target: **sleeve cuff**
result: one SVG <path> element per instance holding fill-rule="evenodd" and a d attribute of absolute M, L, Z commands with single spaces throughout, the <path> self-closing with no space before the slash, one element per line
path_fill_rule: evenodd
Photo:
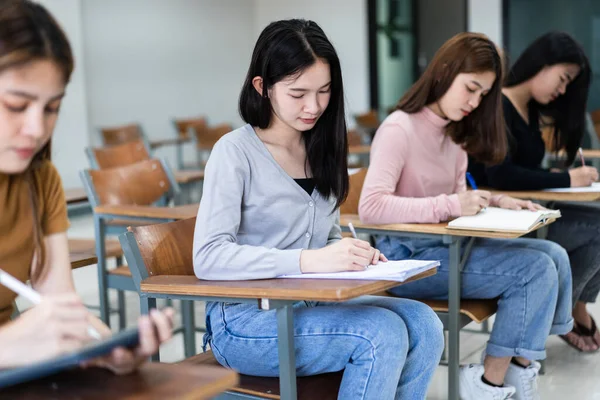
<path fill-rule="evenodd" d="M 449 196 L 448 197 L 449 206 L 451 217 L 460 217 L 462 213 L 461 206 L 459 201 L 458 194 L 453 194 Z"/>
<path fill-rule="evenodd" d="M 300 263 L 300 256 L 303 249 L 294 249 L 292 250 L 279 250 L 274 254 L 275 268 L 275 275 L 277 276 L 293 274 L 301 274 Z"/>

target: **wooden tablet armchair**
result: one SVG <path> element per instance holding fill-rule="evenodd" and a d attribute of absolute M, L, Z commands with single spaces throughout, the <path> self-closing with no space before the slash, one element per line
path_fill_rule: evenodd
<path fill-rule="evenodd" d="M 209 126 L 204 118 L 199 119 L 183 120 L 174 120 L 173 123 L 180 136 L 183 135 L 190 138 L 195 143 L 197 158 L 195 163 L 183 164 L 182 169 L 203 169 L 211 150 L 219 139 L 224 135 L 232 131 L 233 127 L 229 124 L 221 124 L 214 126 Z"/>
<path fill-rule="evenodd" d="M 134 281 L 140 293 L 142 313 L 146 313 L 156 306 L 156 298 L 163 298 L 244 303 L 254 303 L 264 310 L 275 309 L 277 314 L 279 353 L 280 378 L 265 378 L 241 375 L 240 386 L 227 393 L 233 398 L 304 399 L 336 399 L 342 373 L 334 373 L 296 379 L 292 307 L 295 302 L 303 300 L 328 301 L 342 301 L 396 286 L 399 282 L 377 281 L 287 279 L 273 279 L 246 281 L 209 281 L 197 279 L 193 270 L 193 237 L 196 218 L 156 225 L 129 228 L 127 232 L 119 236 L 126 259 L 132 271 Z M 185 363 L 218 365 L 210 351 L 184 361 Z M 413 279 L 432 275 L 436 271 L 429 271 Z"/>
<path fill-rule="evenodd" d="M 198 135 L 208 128 L 208 124 L 206 118 L 202 117 L 197 118 L 181 119 L 172 119 L 172 124 L 174 128 L 176 135 L 178 138 L 195 142 Z M 186 168 L 186 164 L 185 165 L 182 149 L 178 149 L 177 159 L 178 161 L 178 169 L 182 170 Z M 196 162 L 187 165 L 188 168 L 196 169 L 197 168 L 203 168 L 203 166 Z"/>
<path fill-rule="evenodd" d="M 144 205 L 159 204 L 164 205 L 179 192 L 179 188 L 163 160 L 146 160 L 141 162 L 122 167 L 118 167 L 101 170 L 84 170 L 79 173 L 93 210 L 98 205 L 128 205 L 137 204 Z M 109 323 L 108 312 L 108 288 L 113 288 L 119 290 L 135 290 L 128 268 L 124 267 L 109 271 L 106 267 L 106 253 L 105 240 L 108 235 L 114 235 L 124 232 L 127 226 L 140 222 L 128 219 L 124 220 L 99 218 L 94 211 L 96 254 L 98 258 L 98 272 L 101 318 L 105 323 Z"/>

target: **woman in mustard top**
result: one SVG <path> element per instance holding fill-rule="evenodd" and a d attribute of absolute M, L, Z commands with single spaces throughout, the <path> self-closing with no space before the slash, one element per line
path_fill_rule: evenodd
<path fill-rule="evenodd" d="M 9 321 L 16 294 L 0 285 L 0 368 L 4 368 L 30 364 L 79 348 L 91 339 L 86 332 L 91 323 L 102 336 L 110 336 L 109 328 L 88 312 L 75 292 L 70 265 L 67 235 L 68 224 L 65 198 L 60 178 L 50 159 L 50 142 L 63 96 L 73 68 L 72 52 L 66 36 L 51 15 L 41 6 L 28 0 L 3 0 L 0 6 L 0 238 L 0 268 L 24 282 L 30 280 L 33 288 L 42 295 L 42 302 L 13 321 Z M 117 348 L 108 356 L 95 360 L 91 364 L 108 368 L 117 373 L 130 372 L 157 350 L 160 343 L 171 337 L 172 309 L 164 312 L 155 311 L 148 317 L 139 318 L 140 346 L 133 350 Z"/>

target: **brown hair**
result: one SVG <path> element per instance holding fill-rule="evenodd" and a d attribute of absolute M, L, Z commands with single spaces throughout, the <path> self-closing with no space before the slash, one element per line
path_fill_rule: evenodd
<path fill-rule="evenodd" d="M 484 96 L 479 106 L 466 117 L 457 122 L 451 121 L 446 128 L 446 134 L 457 144 L 461 145 L 466 152 L 478 161 L 488 164 L 499 163 L 505 158 L 507 150 L 507 141 L 501 101 L 501 86 L 503 79 L 503 63 L 497 47 L 487 36 L 477 33 L 460 33 L 451 38 L 439 49 L 423 74 L 401 99 L 395 108 L 408 113 L 417 113 L 427 105 L 435 103 L 446 93 L 459 73 L 479 73 L 491 71 L 497 75 L 493 85 L 488 94 Z"/>
<path fill-rule="evenodd" d="M 60 26 L 44 7 L 29 0 L 3 0 L 0 9 L 0 72 L 9 68 L 18 67 L 36 60 L 52 60 L 62 69 L 65 85 L 69 80 L 74 67 L 74 62 L 71 48 L 67 38 Z M 34 230 L 33 236 L 36 262 L 34 266 L 35 275 L 34 279 L 41 277 L 45 258 L 45 253 L 43 245 L 43 235 L 39 221 L 39 201 L 34 180 L 34 171 L 50 159 L 51 151 L 51 142 L 49 141 L 34 157 L 28 169 L 23 173 L 28 183 L 33 216 Z"/>

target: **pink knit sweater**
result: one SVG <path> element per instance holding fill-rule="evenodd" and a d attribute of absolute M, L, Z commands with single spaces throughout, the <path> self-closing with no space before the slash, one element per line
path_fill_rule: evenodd
<path fill-rule="evenodd" d="M 443 133 L 448 121 L 438 116 L 426 106 L 419 113 L 409 114 L 402 111 L 395 111 L 384 120 L 377 132 L 371 148 L 369 168 L 360 198 L 359 213 L 361 222 L 375 224 L 402 223 L 437 223 L 461 215 L 461 208 L 457 194 L 466 190 L 465 174 L 467 169 L 468 158 L 465 151 Z"/>

